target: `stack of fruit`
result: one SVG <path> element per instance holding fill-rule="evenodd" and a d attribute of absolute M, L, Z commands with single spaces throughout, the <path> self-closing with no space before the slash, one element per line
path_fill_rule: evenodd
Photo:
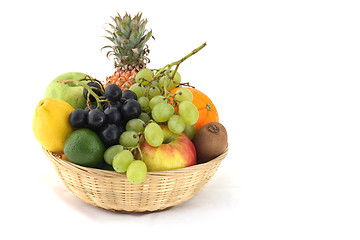
<path fill-rule="evenodd" d="M 81 73 L 66 73 L 54 79 L 47 88 L 44 99 L 38 104 L 33 120 L 33 129 L 35 136 L 42 146 L 49 151 L 61 154 L 63 159 L 84 166 L 112 170 L 121 173 L 125 173 L 130 182 L 136 184 L 142 183 L 146 179 L 147 171 L 163 171 L 186 167 L 207 162 L 224 152 L 227 145 L 227 135 L 225 127 L 220 124 L 216 107 L 204 93 L 182 82 L 178 69 L 181 63 L 205 47 L 206 42 L 181 59 L 158 69 L 150 69 L 145 66 L 149 61 L 146 56 L 149 52 L 146 43 L 151 37 L 152 32 L 145 30 L 146 20 L 141 20 L 141 13 L 132 18 L 127 13 L 123 18 L 119 16 L 114 18 L 115 25 L 109 24 L 112 29 L 108 38 L 114 45 L 104 47 L 112 49 L 106 54 L 115 56 L 115 65 L 117 69 L 112 77 L 108 77 L 105 83 Z"/>

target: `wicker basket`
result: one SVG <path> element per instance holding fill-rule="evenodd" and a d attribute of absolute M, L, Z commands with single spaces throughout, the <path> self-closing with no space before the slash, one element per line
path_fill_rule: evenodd
<path fill-rule="evenodd" d="M 212 160 L 206 163 L 184 168 L 169 171 L 153 172 L 148 172 L 146 179 L 142 184 L 135 185 L 130 183 L 127 179 L 125 174 L 120 174 L 113 171 L 102 170 L 93 168 L 83 167 L 61 159 L 56 155 L 44 149 L 43 150 L 54 166 L 58 174 L 67 188 L 83 201 L 95 206 L 109 210 L 115 211 L 134 212 L 149 212 L 162 210 L 177 205 L 186 201 L 195 195 L 211 178 L 215 173 L 219 165 L 226 156 L 228 152 L 228 147 L 224 153 Z"/>

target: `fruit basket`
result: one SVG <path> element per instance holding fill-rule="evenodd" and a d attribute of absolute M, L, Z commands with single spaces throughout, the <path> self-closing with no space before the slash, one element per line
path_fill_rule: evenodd
<path fill-rule="evenodd" d="M 120 174 L 116 172 L 86 167 L 81 166 L 62 159 L 59 155 L 55 154 L 44 149 L 43 150 L 54 166 L 56 171 L 67 188 L 76 196 L 85 202 L 98 207 L 112 211 L 131 212 L 148 212 L 159 211 L 182 203 L 188 200 L 201 190 L 204 186 L 212 177 L 228 153 L 228 146 L 225 151 L 219 156 L 206 163 L 198 164 L 193 166 L 169 171 L 149 172 L 144 182 L 140 184 L 131 184 L 127 179 L 125 174 Z"/>
<path fill-rule="evenodd" d="M 60 75 L 50 82 L 42 99 L 35 109 L 32 126 L 35 137 L 41 145 L 45 154 L 49 158 L 66 187 L 76 196 L 87 203 L 108 210 L 130 212 L 149 212 L 161 210 L 183 203 L 195 195 L 211 178 L 228 152 L 227 131 L 220 122 L 216 107 L 208 96 L 188 83 L 183 81 L 178 70 L 181 63 L 198 52 L 206 46 L 205 42 L 180 59 L 160 68 L 147 68 L 149 48 L 145 43 L 152 37 L 152 32 L 145 29 L 146 19 L 141 20 L 141 13 L 132 18 L 127 13 L 123 18 L 119 15 L 114 18 L 115 25 L 109 24 L 111 30 L 107 39 L 113 43 L 103 48 L 110 48 L 106 55 L 114 57 L 115 74 L 102 81 L 80 72 L 69 72 Z"/>

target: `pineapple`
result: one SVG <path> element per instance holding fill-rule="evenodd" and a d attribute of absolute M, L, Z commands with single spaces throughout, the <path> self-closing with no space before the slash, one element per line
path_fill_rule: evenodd
<path fill-rule="evenodd" d="M 150 62 L 149 58 L 146 56 L 150 53 L 146 43 L 152 36 L 152 32 L 145 29 L 147 23 L 147 19 L 141 19 L 142 15 L 140 12 L 132 18 L 127 12 L 123 18 L 119 14 L 113 18 L 115 25 L 108 23 L 112 31 L 106 30 L 110 35 L 105 38 L 109 39 L 113 44 L 112 46 L 106 46 L 102 48 L 110 48 L 107 54 L 107 57 L 113 56 L 115 60 L 114 65 L 116 69 L 115 73 L 111 77 L 107 77 L 105 85 L 106 86 L 113 83 L 118 85 L 123 90 L 129 89 L 135 82 L 135 76 L 140 70 L 146 67 L 146 64 Z"/>

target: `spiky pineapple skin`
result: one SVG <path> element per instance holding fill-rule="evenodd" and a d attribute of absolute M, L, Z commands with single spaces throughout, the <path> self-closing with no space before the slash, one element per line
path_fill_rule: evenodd
<path fill-rule="evenodd" d="M 121 71 L 115 71 L 113 75 L 107 78 L 106 82 L 105 87 L 110 84 L 115 84 L 119 86 L 123 91 L 126 90 L 127 90 L 135 83 L 135 79 L 137 72 L 136 70 L 130 71 L 125 71 L 119 70 Z"/>

